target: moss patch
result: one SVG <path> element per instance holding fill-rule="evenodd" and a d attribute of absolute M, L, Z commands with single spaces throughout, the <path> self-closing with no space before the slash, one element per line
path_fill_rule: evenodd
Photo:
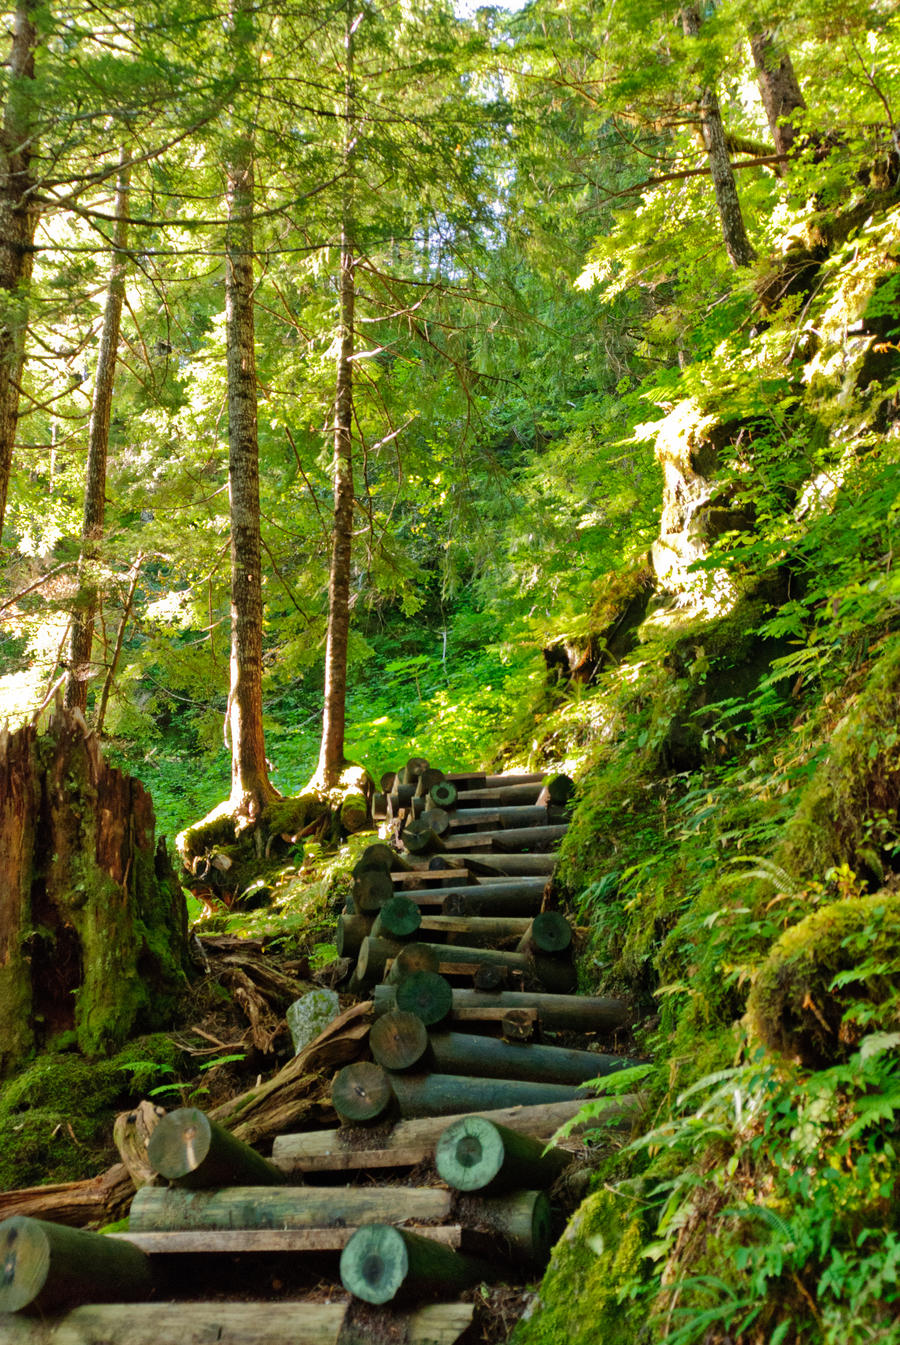
<path fill-rule="evenodd" d="M 629 1296 L 641 1283 L 643 1232 L 634 1201 L 605 1188 L 588 1197 L 580 1206 L 555 1249 L 539 1291 L 538 1310 L 519 1323 L 511 1338 L 511 1345 L 590 1345 L 601 1340 L 606 1345 L 628 1345 L 637 1340 L 644 1316 L 641 1306 Z"/>

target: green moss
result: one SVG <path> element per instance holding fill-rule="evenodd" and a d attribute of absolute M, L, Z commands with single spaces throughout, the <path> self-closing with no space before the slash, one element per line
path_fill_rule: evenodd
<path fill-rule="evenodd" d="M 163 1034 L 134 1039 L 111 1060 L 90 1060 L 77 1053 L 47 1053 L 36 1058 L 28 1067 L 0 1087 L 0 1189 L 82 1179 L 97 1174 L 116 1159 L 112 1136 L 113 1118 L 182 1064 L 182 1052 Z"/>
<path fill-rule="evenodd" d="M 537 1310 L 519 1324 L 511 1337 L 511 1345 L 593 1345 L 600 1340 L 606 1345 L 629 1345 L 637 1340 L 644 1317 L 640 1303 L 630 1296 L 642 1283 L 643 1230 L 635 1202 L 606 1188 L 586 1198 L 554 1250 L 540 1289 Z"/>
<path fill-rule="evenodd" d="M 819 1068 L 847 1058 L 856 1049 L 863 1031 L 858 1012 L 860 1004 L 868 1007 L 861 1020 L 870 1026 L 895 1017 L 900 990 L 900 897 L 879 892 L 872 896 L 842 900 L 825 906 L 786 931 L 776 943 L 758 972 L 748 1003 L 749 1022 L 756 1037 L 769 1047 L 811 1068 Z"/>

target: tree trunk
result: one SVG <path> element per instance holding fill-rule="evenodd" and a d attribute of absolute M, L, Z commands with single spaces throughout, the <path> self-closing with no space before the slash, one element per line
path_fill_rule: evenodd
<path fill-rule="evenodd" d="M 756 253 L 747 236 L 728 151 L 717 95 L 713 87 L 705 86 L 700 91 L 699 99 L 701 136 L 705 147 L 727 254 L 734 268 L 748 266 L 755 260 Z M 685 36 L 698 38 L 701 26 L 700 9 L 696 6 L 691 6 L 681 11 L 682 25 Z"/>
<path fill-rule="evenodd" d="M 779 51 L 770 32 L 757 30 L 750 32 L 750 45 L 757 76 L 757 82 L 777 152 L 789 155 L 797 132 L 791 121 L 791 113 L 806 106 L 790 57 L 785 51 Z"/>
<path fill-rule="evenodd" d="M 0 292 L 4 297 L 4 321 L 0 331 L 0 534 L 2 538 L 18 418 L 19 392 L 24 362 L 24 348 L 27 322 L 26 289 L 32 273 L 34 235 L 39 211 L 28 193 L 32 185 L 31 168 L 33 142 L 35 55 L 37 32 L 34 17 L 38 7 L 36 0 L 18 0 L 15 11 L 11 51 L 6 66 L 7 95 L 0 138 Z"/>
<path fill-rule="evenodd" d="M 183 894 L 163 848 L 154 849 L 154 820 L 151 799 L 140 783 L 107 766 L 78 712 L 58 711 L 47 733 L 39 736 L 33 726 L 0 733 L 0 991 L 0 1077 L 58 1033 L 74 1030 L 79 1047 L 89 1055 L 120 1045 L 134 1028 L 158 1025 L 170 1016 L 186 970 L 187 920 Z"/>
<path fill-rule="evenodd" d="M 130 175 L 125 149 L 120 152 L 120 165 L 115 198 L 114 252 L 110 272 L 99 348 L 90 422 L 84 496 L 81 549 L 78 572 L 79 589 L 73 614 L 69 650 L 69 664 L 65 687 L 65 706 L 86 712 L 94 623 L 98 604 L 99 586 L 98 570 L 103 533 L 110 419 L 127 267 L 126 250 L 128 230 L 127 221 Z"/>
<path fill-rule="evenodd" d="M 329 585 L 329 607 L 326 645 L 323 724 L 317 779 L 328 790 L 337 784 L 345 763 L 344 748 L 348 644 L 349 638 L 351 558 L 354 494 L 352 438 L 355 283 L 354 225 L 350 190 L 344 198 L 341 225 L 339 294 L 339 322 L 334 424 L 333 473 L 334 516 Z M 345 105 L 346 124 L 345 161 L 349 179 L 353 157 L 353 129 L 351 123 L 354 102 L 352 14 L 348 3 L 345 46 L 346 68 Z"/>
<path fill-rule="evenodd" d="M 232 762 L 231 805 L 238 817 L 252 823 L 277 793 L 268 780 L 262 718 L 262 616 L 259 475 L 253 300 L 253 206 L 254 180 L 252 146 L 245 137 L 230 144 L 227 165 L 226 316 L 231 534 L 231 648 L 229 710 Z"/>

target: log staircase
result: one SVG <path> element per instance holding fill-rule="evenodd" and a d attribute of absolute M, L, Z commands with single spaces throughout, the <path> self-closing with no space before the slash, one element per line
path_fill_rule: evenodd
<path fill-rule="evenodd" d="M 551 1136 L 593 1095 L 586 1082 L 635 1063 L 601 1048 L 628 1022 L 624 1003 L 576 994 L 573 929 L 551 903 L 551 877 L 573 787 L 565 776 L 445 774 L 414 758 L 399 774 L 383 778 L 372 808 L 387 838 L 367 849 L 355 869 L 353 898 L 338 916 L 337 950 L 353 969 L 346 987 L 349 997 L 372 1000 L 374 1018 L 363 1051 L 332 1078 L 331 1100 L 337 1127 L 277 1136 L 268 1160 L 195 1108 L 181 1108 L 158 1121 L 147 1152 L 158 1181 L 137 1190 L 126 1233 L 101 1235 L 17 1215 L 0 1223 L 0 1345 L 377 1345 L 447 1345 L 486 1338 L 477 1318 L 482 1285 L 531 1283 L 540 1276 L 564 1221 L 553 1197 L 578 1145 L 546 1149 Z M 605 1123 L 626 1127 L 639 1109 L 636 1097 L 610 1099 Z"/>

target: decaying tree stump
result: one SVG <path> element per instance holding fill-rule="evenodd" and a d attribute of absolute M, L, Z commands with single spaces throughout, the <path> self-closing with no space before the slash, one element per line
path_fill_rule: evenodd
<path fill-rule="evenodd" d="M 8 1073 L 28 1054 L 73 1031 L 79 1049 L 90 1055 L 119 1046 L 134 1029 L 161 1027 L 185 978 L 188 920 L 184 897 L 162 842 L 154 848 L 155 821 L 150 796 L 139 782 L 106 764 L 79 711 L 57 708 L 47 732 L 39 734 L 33 726 L 0 731 L 0 1077 Z"/>

